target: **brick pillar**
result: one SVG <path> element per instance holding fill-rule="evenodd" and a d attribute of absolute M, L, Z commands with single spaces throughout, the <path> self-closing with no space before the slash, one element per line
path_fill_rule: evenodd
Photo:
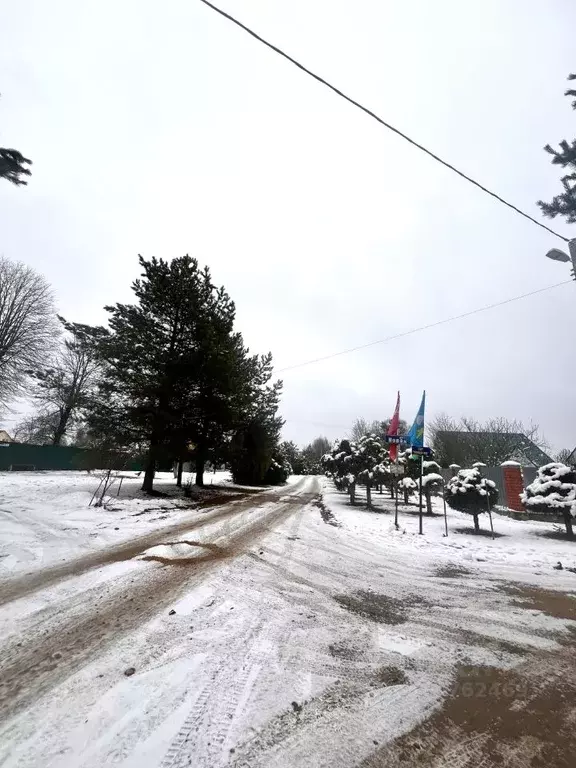
<path fill-rule="evenodd" d="M 522 503 L 520 499 L 520 495 L 524 490 L 524 483 L 521 465 L 515 462 L 506 462 L 501 465 L 503 476 L 505 493 L 505 502 L 507 507 L 512 510 L 520 512 L 525 511 Z"/>

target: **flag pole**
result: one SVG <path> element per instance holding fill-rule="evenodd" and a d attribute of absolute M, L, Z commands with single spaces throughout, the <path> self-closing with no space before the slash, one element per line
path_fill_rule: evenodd
<path fill-rule="evenodd" d="M 395 526 L 397 530 L 399 528 L 398 521 L 398 475 L 397 471 L 398 465 L 398 454 L 396 454 L 395 467 L 396 465 L 395 482 Z"/>
<path fill-rule="evenodd" d="M 419 534 L 423 534 L 423 488 L 422 484 L 423 478 L 423 454 L 420 457 L 420 477 L 419 500 Z"/>

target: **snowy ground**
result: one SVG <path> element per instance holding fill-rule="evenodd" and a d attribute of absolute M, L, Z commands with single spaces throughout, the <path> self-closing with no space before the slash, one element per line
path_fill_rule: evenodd
<path fill-rule="evenodd" d="M 8 575 L 40 569 L 82 554 L 100 550 L 190 517 L 192 503 L 176 488 L 172 473 L 158 473 L 154 486 L 168 497 L 149 498 L 139 491 L 143 478 L 136 473 L 124 472 L 113 483 L 106 494 L 103 506 L 95 508 L 89 505 L 100 484 L 102 473 L 72 472 L 0 472 L 0 581 Z M 206 487 L 203 492 L 196 489 L 196 496 L 210 500 L 215 494 L 215 486 L 231 492 L 241 492 L 242 488 L 232 485 L 228 471 L 205 474 Z M 184 485 L 191 477 L 185 475 L 183 479 Z"/>
<path fill-rule="evenodd" d="M 222 503 L 192 510 L 177 499 L 133 499 L 134 487 L 103 511 L 86 508 L 96 483 L 78 475 L 32 474 L 0 477 L 0 564 L 5 563 L 0 580 L 0 765 L 8 767 L 92 768 L 114 764 L 128 768 L 254 766 L 281 768 L 422 765 L 474 768 L 488 749 L 483 734 L 462 735 L 453 713 L 444 743 L 467 744 L 455 758 L 430 750 L 430 761 L 396 758 L 443 731 L 446 702 L 458 700 L 461 670 L 493 670 L 509 677 L 528 665 L 565 680 L 563 649 L 571 642 L 572 600 L 552 591 L 576 592 L 576 544 L 544 536 L 553 526 L 495 516 L 496 540 L 472 534 L 470 517 L 450 511 L 448 538 L 442 516 L 424 517 L 425 536 L 418 536 L 415 510 L 401 510 L 399 531 L 394 530 L 392 502 L 375 495 L 380 514 L 353 507 L 320 478 L 294 478 L 288 487 L 240 496 Z M 527 694 L 515 677 L 507 703 L 511 711 L 546 683 L 531 680 Z M 414 747 L 403 743 L 423 720 L 432 725 Z M 483 765 L 523 766 L 531 763 L 494 761 Z M 558 733 L 566 712 L 554 710 Z M 476 697 L 485 712 L 494 703 Z M 551 756 L 547 764 L 570 766 Z"/>

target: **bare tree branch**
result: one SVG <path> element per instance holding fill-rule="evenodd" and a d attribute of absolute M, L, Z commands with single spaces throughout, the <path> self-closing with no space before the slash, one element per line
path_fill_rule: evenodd
<path fill-rule="evenodd" d="M 37 380 L 32 396 L 39 405 L 41 414 L 52 414 L 53 427 L 50 441 L 55 445 L 61 444 L 67 432 L 79 420 L 89 404 L 96 387 L 101 365 L 92 336 L 86 332 L 86 325 L 65 322 L 64 318 L 59 317 L 68 334 L 56 355 L 51 367 L 32 371 L 31 375 Z"/>
<path fill-rule="evenodd" d="M 506 460 L 525 457 L 537 465 L 546 458 L 539 452 L 549 450 L 549 445 L 539 432 L 539 427 L 533 424 L 527 425 L 518 420 L 511 420 L 504 417 L 494 417 L 482 422 L 470 417 L 462 417 L 457 421 L 444 414 L 439 414 L 428 425 L 429 440 L 435 452 L 436 459 L 445 466 L 451 463 L 455 463 L 461 466 L 471 466 L 474 462 L 479 461 L 491 466 L 496 466 Z"/>
<path fill-rule="evenodd" d="M 45 278 L 24 264 L 0 258 L 0 404 L 6 404 L 20 393 L 28 370 L 45 364 L 60 333 L 56 317 L 52 292 Z"/>

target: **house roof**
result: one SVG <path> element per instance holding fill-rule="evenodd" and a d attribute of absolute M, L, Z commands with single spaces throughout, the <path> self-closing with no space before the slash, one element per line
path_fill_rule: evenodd
<path fill-rule="evenodd" d="M 524 434 L 520 433 L 453 431 L 438 431 L 437 436 L 441 441 L 443 437 L 447 442 L 452 441 L 462 447 L 466 447 L 473 451 L 478 442 L 489 445 L 489 439 L 499 446 L 499 453 L 504 446 L 509 454 L 506 459 L 524 458 L 531 464 L 538 467 L 553 461 L 554 460 Z"/>
<path fill-rule="evenodd" d="M 0 442 L 13 442 L 13 441 L 9 434 L 4 430 L 0 429 Z"/>

